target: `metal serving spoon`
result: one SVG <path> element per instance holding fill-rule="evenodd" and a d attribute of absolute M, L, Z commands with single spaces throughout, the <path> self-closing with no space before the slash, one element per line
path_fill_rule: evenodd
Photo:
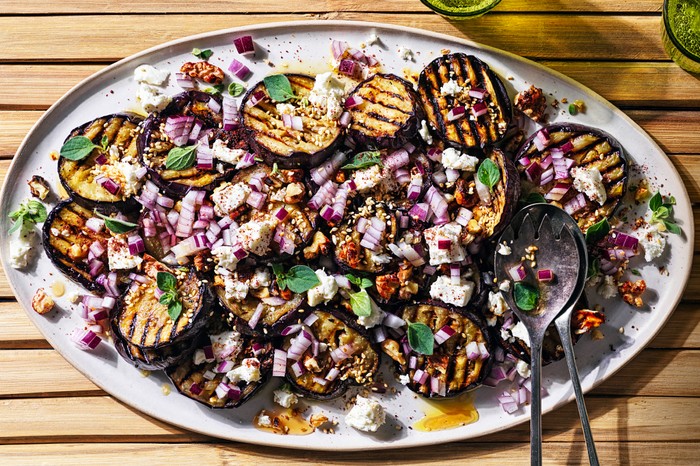
<path fill-rule="evenodd" d="M 599 465 L 578 375 L 570 332 L 570 320 L 574 307 L 584 288 L 588 261 L 585 240 L 575 221 L 563 210 L 548 204 L 534 204 L 524 208 L 516 214 L 511 223 L 500 236 L 499 243 L 505 243 L 513 252 L 509 255 L 495 254 L 495 271 L 499 281 L 512 280 L 508 270 L 521 263 L 521 258 L 526 255 L 526 247 L 537 246 L 535 260 L 537 269 L 549 269 L 555 272 L 555 281 L 538 287 L 536 274 L 529 261 L 523 262 L 527 274 L 523 281 L 538 288 L 540 294 L 536 308 L 530 312 L 516 307 L 512 292 L 504 293 L 505 301 L 523 323 L 529 334 L 531 353 L 531 384 L 532 392 L 531 415 L 531 465 L 542 465 L 541 390 L 541 366 L 542 346 L 546 330 L 555 319 L 565 353 L 587 446 L 590 464 Z"/>

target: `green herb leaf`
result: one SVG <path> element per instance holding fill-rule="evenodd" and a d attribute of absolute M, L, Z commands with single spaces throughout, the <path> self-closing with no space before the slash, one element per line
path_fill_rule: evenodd
<path fill-rule="evenodd" d="M 213 51 L 209 49 L 201 50 L 199 48 L 195 48 L 192 50 L 192 54 L 198 58 L 202 59 L 203 60 L 207 60 L 213 55 Z"/>
<path fill-rule="evenodd" d="M 196 158 L 196 154 L 197 144 L 191 146 L 173 147 L 169 152 L 165 162 L 166 168 L 170 170 L 184 170 L 193 166 Z"/>
<path fill-rule="evenodd" d="M 531 192 L 519 200 L 521 208 L 532 204 L 541 203 L 546 203 L 546 200 L 542 194 L 535 192 Z"/>
<path fill-rule="evenodd" d="M 280 74 L 264 77 L 263 82 L 271 99 L 277 102 L 284 102 L 291 99 L 297 98 L 293 91 L 291 84 L 287 76 Z"/>
<path fill-rule="evenodd" d="M 277 163 L 275 162 L 273 165 L 271 173 L 273 175 L 279 174 L 280 172 L 279 168 Z"/>
<path fill-rule="evenodd" d="M 595 276 L 599 273 L 600 269 L 600 263 L 599 258 L 595 257 L 589 263 L 587 271 L 587 277 L 585 278 L 589 279 Z"/>
<path fill-rule="evenodd" d="M 228 92 L 231 96 L 236 97 L 240 96 L 241 95 L 245 92 L 245 87 L 239 83 L 233 82 L 229 84 L 228 88 Z"/>
<path fill-rule="evenodd" d="M 353 156 L 352 162 L 341 167 L 341 169 L 347 170 L 352 169 L 361 169 L 376 165 L 382 166 L 382 162 L 380 152 L 376 151 L 364 151 L 366 152 L 361 152 Z"/>
<path fill-rule="evenodd" d="M 307 266 L 303 265 L 295 265 L 285 275 L 286 286 L 294 293 L 301 293 L 305 292 L 321 283 L 314 271 L 314 270 Z"/>
<path fill-rule="evenodd" d="M 671 233 L 679 235 L 683 234 L 682 233 L 682 231 L 680 227 L 675 223 L 670 221 L 665 220 L 664 219 L 663 224 L 667 230 Z"/>
<path fill-rule="evenodd" d="M 84 136 L 75 136 L 75 137 L 68 139 L 63 145 L 60 150 L 60 156 L 69 160 L 78 161 L 83 159 L 90 155 L 95 148 L 99 149 L 100 147 L 96 145 L 88 138 Z"/>
<path fill-rule="evenodd" d="M 635 269 L 632 269 L 630 270 L 631 274 L 638 276 L 641 276 L 641 272 L 639 270 Z"/>
<path fill-rule="evenodd" d="M 218 84 L 211 87 L 204 88 L 204 92 L 205 92 L 212 95 L 220 95 L 223 91 L 225 87 L 224 84 Z"/>
<path fill-rule="evenodd" d="M 281 290 L 285 290 L 287 288 L 286 279 L 286 275 L 284 272 L 283 265 L 276 263 L 272 265 L 273 273 L 275 274 L 278 286 Z"/>
<path fill-rule="evenodd" d="M 8 233 L 13 233 L 25 225 L 33 225 L 45 221 L 47 217 L 47 211 L 45 206 L 39 201 L 31 199 L 28 199 L 21 203 L 18 209 L 9 213 L 8 215 L 14 222 Z"/>
<path fill-rule="evenodd" d="M 167 292 L 172 290 L 176 290 L 177 286 L 177 280 L 175 276 L 169 272 L 165 272 L 159 271 L 156 278 L 157 283 L 157 287 L 162 291 Z"/>
<path fill-rule="evenodd" d="M 362 289 L 368 288 L 372 286 L 374 284 L 373 283 L 370 279 L 357 277 L 351 274 L 346 274 L 346 278 L 353 284 L 357 286 Z"/>
<path fill-rule="evenodd" d="M 516 282 L 514 286 L 514 300 L 516 305 L 521 309 L 525 311 L 531 311 L 537 308 L 539 297 L 539 290 L 533 286 L 522 282 Z"/>
<path fill-rule="evenodd" d="M 649 207 L 652 212 L 655 212 L 658 208 L 662 206 L 663 202 L 662 196 L 661 195 L 658 191 L 655 195 L 650 198 L 649 203 Z"/>
<path fill-rule="evenodd" d="M 568 109 L 568 110 L 571 115 L 576 115 L 578 114 L 578 110 L 577 106 L 572 103 L 573 104 L 569 104 Z"/>
<path fill-rule="evenodd" d="M 409 345 L 416 353 L 427 355 L 432 355 L 434 347 L 434 336 L 432 330 L 425 324 L 418 322 L 415 323 L 407 322 L 408 326 L 407 331 Z"/>
<path fill-rule="evenodd" d="M 359 291 L 354 293 L 350 293 L 350 303 L 354 314 L 360 317 L 368 317 L 371 313 L 371 300 L 369 295 L 365 289 Z"/>
<path fill-rule="evenodd" d="M 481 162 L 477 171 L 477 177 L 480 182 L 488 187 L 491 192 L 496 184 L 497 184 L 501 177 L 501 172 L 498 166 L 491 160 L 487 158 Z"/>
<path fill-rule="evenodd" d="M 118 234 L 125 233 L 132 230 L 137 227 L 137 224 L 104 215 L 99 212 L 95 211 L 96 215 L 101 218 L 105 221 L 105 226 L 111 231 Z"/>
<path fill-rule="evenodd" d="M 177 320 L 181 313 L 183 308 L 182 303 L 178 300 L 174 300 L 169 304 L 168 305 L 168 313 L 170 317 L 173 321 Z"/>
<path fill-rule="evenodd" d="M 106 153 L 108 149 L 109 144 L 109 140 L 107 136 L 105 135 L 103 135 L 101 139 L 101 150 Z"/>
<path fill-rule="evenodd" d="M 610 231 L 610 225 L 607 219 L 608 218 L 604 218 L 588 228 L 585 234 L 585 239 L 588 244 L 596 244 L 607 235 Z"/>

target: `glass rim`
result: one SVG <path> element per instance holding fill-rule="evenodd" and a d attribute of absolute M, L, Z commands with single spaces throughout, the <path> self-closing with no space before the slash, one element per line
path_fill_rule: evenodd
<path fill-rule="evenodd" d="M 442 15 L 449 17 L 468 17 L 477 16 L 486 13 L 492 9 L 502 1 L 500 0 L 495 0 L 487 6 L 478 10 L 473 11 L 469 12 L 462 12 L 448 11 L 438 7 L 430 3 L 430 0 L 420 0 L 423 4 L 435 12 Z"/>
<path fill-rule="evenodd" d="M 700 62 L 700 56 L 690 51 L 683 45 L 679 42 L 672 30 L 669 23 L 668 10 L 670 0 L 664 0 L 662 11 L 662 13 L 664 28 L 668 37 L 676 48 L 685 56 L 697 62 Z"/>

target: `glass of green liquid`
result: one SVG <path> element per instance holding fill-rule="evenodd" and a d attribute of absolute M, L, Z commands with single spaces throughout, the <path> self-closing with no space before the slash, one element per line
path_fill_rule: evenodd
<path fill-rule="evenodd" d="M 479 17 L 487 12 L 497 5 L 502 0 L 422 0 L 420 1 L 434 11 L 450 19 L 460 20 Z"/>
<path fill-rule="evenodd" d="M 694 74 L 700 73 L 700 0 L 665 0 L 663 7 L 663 24 L 662 37 L 665 49 L 671 58 L 682 68 Z"/>

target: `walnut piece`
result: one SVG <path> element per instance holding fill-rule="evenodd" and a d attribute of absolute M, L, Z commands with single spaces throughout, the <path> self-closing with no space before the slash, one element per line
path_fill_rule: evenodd
<path fill-rule="evenodd" d="M 55 304 L 52 298 L 46 294 L 43 288 L 39 288 L 35 293 L 32 299 L 32 307 L 37 313 L 42 315 L 47 313 L 51 311 Z"/>
<path fill-rule="evenodd" d="M 520 92 L 515 96 L 514 103 L 515 107 L 535 122 L 540 122 L 545 120 L 546 102 L 546 98 L 541 89 L 531 85 L 529 89 Z"/>
<path fill-rule="evenodd" d="M 317 258 L 320 255 L 329 255 L 330 240 L 321 232 L 317 231 L 313 236 L 312 243 L 303 250 L 305 259 L 310 260 Z"/>
<path fill-rule="evenodd" d="M 49 183 L 42 177 L 35 174 L 28 183 L 32 196 L 40 199 L 41 200 L 45 200 L 50 191 Z"/>
<path fill-rule="evenodd" d="M 392 339 L 385 339 L 381 344 L 382 349 L 384 352 L 386 354 L 401 365 L 405 365 L 406 361 L 403 355 L 400 350 L 399 343 Z"/>
<path fill-rule="evenodd" d="M 644 280 L 639 280 L 635 282 L 629 281 L 622 282 L 618 287 L 618 290 L 622 296 L 623 300 L 630 305 L 637 307 L 642 307 L 644 303 L 641 296 L 646 290 L 646 284 Z"/>
<path fill-rule="evenodd" d="M 324 424 L 328 422 L 329 422 L 329 418 L 323 414 L 317 413 L 315 414 L 314 414 L 310 417 L 309 422 L 314 428 L 319 428 Z"/>
<path fill-rule="evenodd" d="M 216 66 L 204 61 L 198 62 L 188 62 L 182 65 L 180 71 L 190 76 L 190 77 L 198 79 L 210 84 L 222 84 L 225 76 L 223 70 Z"/>
<path fill-rule="evenodd" d="M 284 199 L 285 203 L 290 204 L 295 204 L 300 202 L 303 200 L 305 193 L 305 189 L 303 184 L 298 182 L 290 183 L 286 188 Z"/>
<path fill-rule="evenodd" d="M 598 311 L 586 309 L 579 309 L 574 311 L 573 320 L 576 334 L 583 334 L 589 332 L 598 327 L 605 322 L 605 317 L 603 313 Z"/>

